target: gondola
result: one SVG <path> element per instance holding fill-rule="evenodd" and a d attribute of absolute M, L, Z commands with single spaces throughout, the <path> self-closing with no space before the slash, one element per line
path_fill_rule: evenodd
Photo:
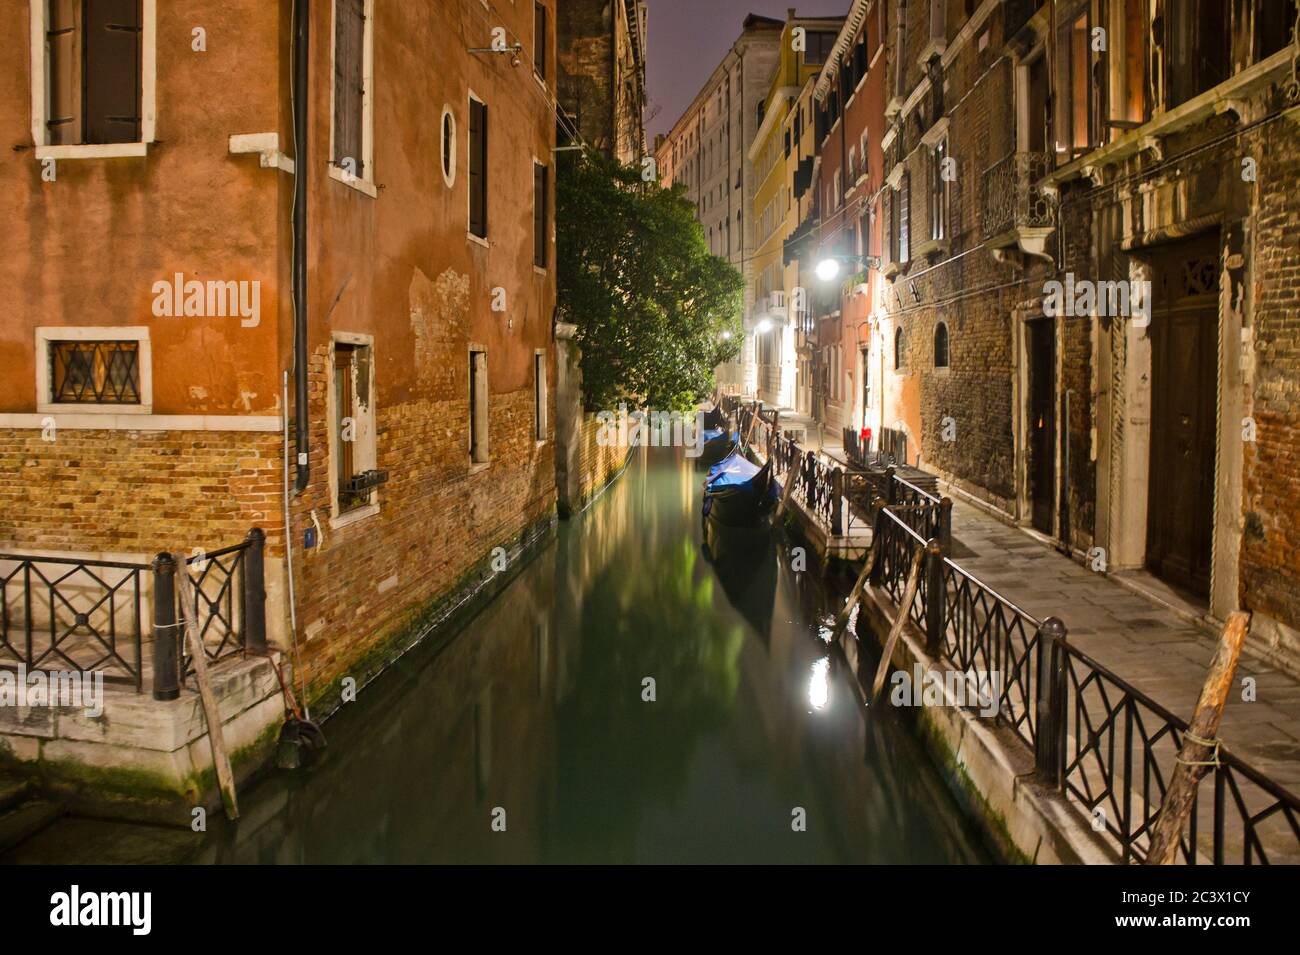
<path fill-rule="evenodd" d="M 706 428 L 701 432 L 704 442 L 697 460 L 697 465 L 704 466 L 711 466 L 720 462 L 735 448 L 739 441 L 739 432 L 730 431 L 725 428 Z"/>
<path fill-rule="evenodd" d="M 770 462 L 760 466 L 748 460 L 738 448 L 711 468 L 704 488 L 703 517 L 729 527 L 751 527 L 757 525 L 777 503 L 778 495 L 776 484 L 772 477 Z"/>
<path fill-rule="evenodd" d="M 703 428 L 713 430 L 728 430 L 730 422 L 726 413 L 722 410 L 720 406 L 716 406 L 711 410 L 705 413 L 703 419 Z"/>

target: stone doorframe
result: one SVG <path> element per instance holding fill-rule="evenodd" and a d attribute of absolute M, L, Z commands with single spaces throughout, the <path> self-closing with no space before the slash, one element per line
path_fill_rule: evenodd
<path fill-rule="evenodd" d="M 1097 543 L 1105 549 L 1109 570 L 1141 569 L 1145 562 L 1150 455 L 1152 355 L 1148 330 L 1128 321 L 1115 323 L 1099 336 L 1098 373 L 1097 411 L 1100 445 L 1097 461 Z M 1243 527 L 1243 421 L 1249 413 L 1250 335 L 1250 279 L 1246 249 L 1249 231 L 1243 223 L 1225 227 L 1220 241 L 1217 382 L 1207 383 L 1216 389 L 1215 484 L 1212 523 L 1211 581 L 1208 616 L 1218 621 L 1239 607 L 1239 558 Z M 1130 256 L 1130 279 L 1154 282 L 1153 268 L 1134 251 Z"/>
<path fill-rule="evenodd" d="M 1015 305 L 1011 311 L 1012 419 L 1014 458 L 1014 518 L 1017 526 L 1032 527 L 1032 504 L 1029 485 L 1029 405 L 1030 397 L 1028 327 L 1030 321 L 1049 318 L 1044 314 L 1042 297 L 1038 296 Z M 1061 537 L 1060 518 L 1062 487 L 1062 433 L 1068 423 L 1063 421 L 1062 382 L 1065 322 L 1071 320 L 1066 316 L 1055 316 L 1053 387 L 1056 426 L 1053 451 L 1054 461 L 1055 487 L 1051 538 L 1058 541 Z"/>

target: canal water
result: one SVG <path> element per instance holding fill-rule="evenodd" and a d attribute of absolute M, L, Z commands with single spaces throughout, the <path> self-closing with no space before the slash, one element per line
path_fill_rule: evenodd
<path fill-rule="evenodd" d="M 272 774 L 240 794 L 243 817 L 234 827 L 215 819 L 208 833 L 78 819 L 63 820 L 9 853 L 3 861 L 322 863 L 527 862 L 583 863 L 764 862 L 962 863 L 990 861 L 982 842 L 893 708 L 864 708 L 847 667 L 823 639 L 832 601 L 814 568 L 797 572 L 794 543 L 771 532 L 705 538 L 699 515 L 702 475 L 678 449 L 647 449 L 634 454 L 625 474 L 525 566 L 494 601 L 455 636 L 411 651 L 327 723 L 328 754 L 308 772 Z"/>

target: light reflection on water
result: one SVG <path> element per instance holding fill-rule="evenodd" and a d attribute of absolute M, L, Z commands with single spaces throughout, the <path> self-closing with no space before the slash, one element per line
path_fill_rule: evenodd
<path fill-rule="evenodd" d="M 834 610 L 812 574 L 792 572 L 786 546 L 768 532 L 704 541 L 698 516 L 701 476 L 676 448 L 639 451 L 622 479 L 579 518 L 561 524 L 557 537 L 456 637 L 412 652 L 327 724 L 328 758 L 308 773 L 274 775 L 240 796 L 244 819 L 204 838 L 184 833 L 145 835 L 108 824 L 73 821 L 53 828 L 14 854 L 22 859 L 66 858 L 95 845 L 100 857 L 186 858 L 199 862 L 974 862 L 988 859 L 920 749 L 889 712 L 865 712 L 841 657 L 825 645 L 822 632 Z M 795 808 L 806 809 L 807 831 L 791 830 Z M 494 810 L 504 810 L 505 832 L 491 830 Z"/>

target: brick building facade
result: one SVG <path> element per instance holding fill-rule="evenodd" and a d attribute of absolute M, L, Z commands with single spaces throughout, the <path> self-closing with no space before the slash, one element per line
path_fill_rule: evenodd
<path fill-rule="evenodd" d="M 558 28 L 559 102 L 569 121 L 585 142 L 625 164 L 638 163 L 646 150 L 644 122 L 647 10 L 644 0 L 570 0 L 557 6 Z"/>
<path fill-rule="evenodd" d="M 0 119 L 15 146 L 0 169 L 0 210 L 9 222 L 12 252 L 0 264 L 0 287 L 11 307 L 0 321 L 0 347 L 9 371 L 0 381 L 0 552 L 148 561 L 160 549 L 186 554 L 236 543 L 255 524 L 267 532 L 267 630 L 275 648 L 292 645 L 285 546 L 291 547 L 299 644 L 310 698 L 332 698 L 345 674 L 362 683 L 444 606 L 498 573 L 490 558 L 498 546 L 513 560 L 523 541 L 547 532 L 555 516 L 553 307 L 554 303 L 555 3 L 416 5 L 347 0 L 313 3 L 301 24 L 293 3 L 114 4 L 107 21 L 81 22 L 80 5 L 32 0 L 0 35 L 0 57 L 14 75 L 0 98 Z M 304 176 L 303 307 L 294 311 L 295 191 Z M 308 31 L 305 90 L 294 104 L 295 38 Z M 61 46 L 68 36 L 94 54 L 80 61 Z M 286 439 L 290 474 L 288 535 L 284 518 Z M 213 289 L 230 292 L 229 309 L 213 312 Z M 489 51 L 499 26 L 510 40 L 505 51 Z M 294 141 L 298 117 L 306 118 L 307 141 Z M 412 88 L 424 107 L 408 110 Z"/>

